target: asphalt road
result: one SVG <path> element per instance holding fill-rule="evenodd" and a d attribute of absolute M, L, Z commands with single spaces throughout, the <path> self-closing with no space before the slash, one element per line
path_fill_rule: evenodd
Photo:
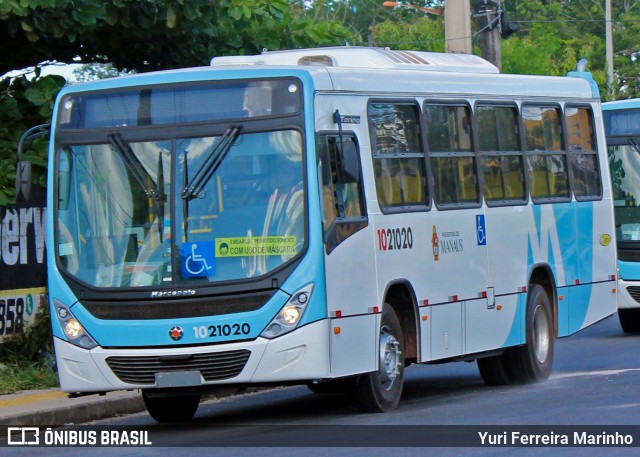
<path fill-rule="evenodd" d="M 103 457 L 129 455 L 163 455 L 167 450 L 163 447 L 179 448 L 179 454 L 189 456 L 213 455 L 256 456 L 256 447 L 262 447 L 261 452 L 282 456 L 359 455 L 374 457 L 381 455 L 581 455 L 638 455 L 638 448 L 604 447 L 591 448 L 564 446 L 552 448 L 528 447 L 481 447 L 477 435 L 485 430 L 498 437 L 505 431 L 511 437 L 511 432 L 555 434 L 585 432 L 597 434 L 604 430 L 631 436 L 635 446 L 640 446 L 640 337 L 622 334 L 616 315 L 570 337 L 556 341 L 553 373 L 548 381 L 539 384 L 503 387 L 487 387 L 481 380 L 475 363 L 463 363 L 409 367 L 406 372 L 405 390 L 399 407 L 394 412 L 383 414 L 358 414 L 346 396 L 313 394 L 305 387 L 292 387 L 202 403 L 193 422 L 187 427 L 158 425 L 145 413 L 92 423 L 91 427 L 125 427 L 149 430 L 154 446 L 146 448 L 40 448 L 43 454 L 68 457 L 93 454 Z M 469 444 L 470 433 L 474 436 L 475 447 L 452 448 L 451 443 Z M 34 455 L 13 449 L 6 455 Z"/>

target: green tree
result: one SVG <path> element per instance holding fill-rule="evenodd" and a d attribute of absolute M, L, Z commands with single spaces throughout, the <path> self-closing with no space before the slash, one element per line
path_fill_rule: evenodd
<path fill-rule="evenodd" d="M 425 13 L 415 8 L 406 6 L 411 5 L 433 9 L 442 9 L 445 0 L 413 0 L 409 2 L 402 2 L 405 6 L 389 7 L 384 6 L 382 0 L 317 0 L 312 2 L 304 1 L 295 1 L 301 11 L 319 20 L 338 21 L 359 35 L 365 43 L 376 44 L 373 40 L 376 26 L 380 24 L 390 23 L 402 23 L 407 24 L 424 17 Z"/>
<path fill-rule="evenodd" d="M 423 17 L 407 22 L 384 21 L 373 28 L 373 44 L 377 46 L 389 47 L 395 49 L 416 50 L 436 52 L 445 52 L 444 25 L 444 20 L 440 18 Z"/>
<path fill-rule="evenodd" d="M 21 135 L 29 128 L 46 122 L 50 119 L 56 95 L 66 82 L 63 77 L 50 75 L 29 80 L 25 75 L 18 77 L 0 79 L 0 206 L 6 205 L 14 201 L 14 186 L 16 166 L 16 148 Z M 30 160 L 34 167 L 34 181 L 44 186 L 47 152 L 46 141 L 38 140 L 29 144 L 23 155 L 23 159 Z"/>
<path fill-rule="evenodd" d="M 542 72 L 548 74 L 564 74 L 566 69 L 573 69 L 580 58 L 586 58 L 589 62 L 589 68 L 599 85 L 603 99 L 608 100 L 610 92 L 606 78 L 605 43 L 605 0 L 506 0 L 505 4 L 510 13 L 510 19 L 520 24 L 520 30 L 515 38 L 503 42 L 503 70 L 510 72 Z M 614 98 L 630 98 L 640 96 L 640 64 L 637 59 L 640 48 L 640 25 L 637 20 L 640 10 L 640 3 L 634 0 L 621 0 L 612 2 L 612 39 L 614 47 L 614 66 L 615 72 L 613 86 Z M 505 67 L 505 63 L 511 66 Z"/>
<path fill-rule="evenodd" d="M 314 21 L 305 15 L 297 14 L 286 0 L 64 0 L 0 0 L 0 40 L 7 51 L 0 55 L 0 74 L 54 59 L 60 62 L 99 63 L 110 63 L 119 69 L 144 71 L 201 65 L 206 64 L 213 55 L 229 55 L 260 52 L 264 48 L 273 49 L 345 43 L 352 35 L 338 23 Z"/>

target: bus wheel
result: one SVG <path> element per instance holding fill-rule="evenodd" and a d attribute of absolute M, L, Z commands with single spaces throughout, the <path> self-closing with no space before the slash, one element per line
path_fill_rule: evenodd
<path fill-rule="evenodd" d="M 640 333 L 640 308 L 632 308 L 630 309 L 618 309 L 618 315 L 619 319 L 622 329 L 625 333 Z"/>
<path fill-rule="evenodd" d="M 385 303 L 382 312 L 379 339 L 379 370 L 359 376 L 356 381 L 354 394 L 356 403 L 360 412 L 387 412 L 393 410 L 399 402 L 402 393 L 404 377 L 404 351 L 402 331 L 397 317 L 392 307 Z"/>
<path fill-rule="evenodd" d="M 526 345 L 510 349 L 510 366 L 515 382 L 522 383 L 528 383 L 546 380 L 549 376 L 552 368 L 554 347 L 554 332 L 552 307 L 546 291 L 542 286 L 535 284 L 530 287 L 527 301 L 526 320 Z"/>
<path fill-rule="evenodd" d="M 165 396 L 154 395 L 153 393 L 143 390 L 142 395 L 146 408 L 150 416 L 156 421 L 160 423 L 183 422 L 191 420 L 197 410 L 200 400 L 200 394 Z"/>
<path fill-rule="evenodd" d="M 480 374 L 485 384 L 489 386 L 496 386 L 513 384 L 514 380 L 508 368 L 508 354 L 506 351 L 505 353 L 498 355 L 481 358 L 476 360 Z"/>

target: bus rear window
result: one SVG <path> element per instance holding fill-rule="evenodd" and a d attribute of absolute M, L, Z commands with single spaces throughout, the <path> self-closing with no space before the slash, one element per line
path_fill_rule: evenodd
<path fill-rule="evenodd" d="M 83 129 L 164 125 L 271 116 L 279 116 L 296 113 L 302 109 L 300 82 L 292 79 L 273 80 L 209 82 L 202 82 L 189 85 L 168 85 L 118 89 L 98 92 L 71 94 L 62 99 L 59 114 L 59 128 L 64 129 Z"/>

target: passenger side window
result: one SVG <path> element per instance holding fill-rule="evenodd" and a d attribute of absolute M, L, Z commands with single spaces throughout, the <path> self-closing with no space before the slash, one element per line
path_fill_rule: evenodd
<path fill-rule="evenodd" d="M 518 123 L 518 114 L 516 106 L 478 105 L 475 111 L 478 128 L 478 135 L 480 154 L 480 167 L 483 179 L 483 192 L 485 200 L 489 203 L 511 202 L 515 201 L 522 202 L 526 200 L 526 192 L 523 161 L 521 150 Z"/>
<path fill-rule="evenodd" d="M 569 150 L 572 173 L 572 186 L 576 200 L 591 200 L 601 198 L 602 192 L 596 144 L 593 126 L 593 117 L 590 107 L 566 107 L 565 112 Z"/>
<path fill-rule="evenodd" d="M 424 155 L 420 133 L 419 109 L 415 104 L 373 102 L 368 105 L 368 114 L 372 143 L 372 151 L 377 194 L 380 206 L 383 211 L 391 211 L 413 206 L 426 206 L 429 200 L 426 188 Z"/>
<path fill-rule="evenodd" d="M 535 200 L 539 199 L 558 198 L 569 199 L 570 195 L 566 157 L 564 150 L 564 140 L 561 121 L 560 108 L 551 106 L 536 106 L 526 105 L 521 109 L 525 132 L 525 147 L 527 155 L 527 163 L 529 175 L 531 196 Z"/>
<path fill-rule="evenodd" d="M 434 197 L 437 204 L 445 205 L 450 204 L 470 204 L 479 203 L 479 196 L 475 157 L 472 142 L 470 108 L 465 105 L 439 104 L 426 104 L 424 109 L 426 120 L 430 162 L 434 181 Z"/>

